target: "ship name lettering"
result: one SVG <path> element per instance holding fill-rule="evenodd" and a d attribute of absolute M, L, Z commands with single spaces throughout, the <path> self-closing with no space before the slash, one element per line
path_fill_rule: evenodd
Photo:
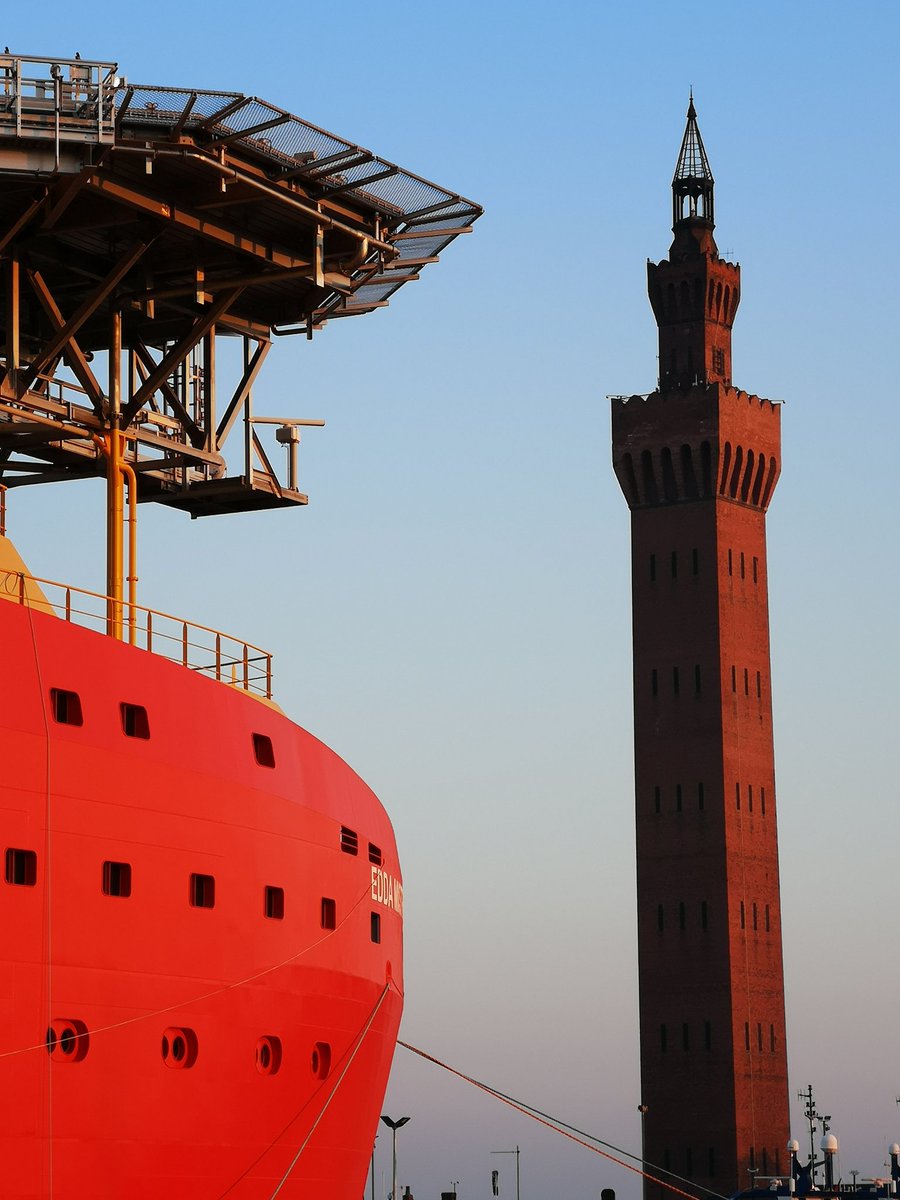
<path fill-rule="evenodd" d="M 375 866 L 371 867 L 371 896 L 372 900 L 392 909 L 402 916 L 403 908 L 403 891 L 402 884 L 397 879 Z"/>

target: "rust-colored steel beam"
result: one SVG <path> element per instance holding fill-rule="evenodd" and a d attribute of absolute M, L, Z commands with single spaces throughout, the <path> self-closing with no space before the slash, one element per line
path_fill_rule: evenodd
<path fill-rule="evenodd" d="M 37 358 L 33 360 L 23 380 L 25 386 L 29 388 L 33 381 L 57 355 L 107 299 L 127 273 L 147 251 L 150 241 L 137 243 L 126 251 L 96 289 L 86 298 L 65 324 L 44 346 Z"/>
<path fill-rule="evenodd" d="M 167 377 L 159 381 L 156 389 L 162 392 L 166 401 L 174 411 L 186 434 L 194 446 L 202 445 L 205 439 L 204 431 L 199 428 L 184 406 L 181 400 L 171 386 Z M 137 358 L 139 369 L 143 369 L 144 377 L 141 387 L 145 386 L 146 382 L 157 367 L 148 349 L 140 339 L 132 338 L 132 348 Z"/>
<path fill-rule="evenodd" d="M 66 360 L 90 399 L 98 415 L 102 415 L 106 401 L 103 390 L 90 368 L 85 355 L 80 348 L 75 338 L 70 336 L 61 348 Z M 30 284 L 55 330 L 59 331 L 65 326 L 65 320 L 39 271 L 29 269 L 26 273 Z"/>
<path fill-rule="evenodd" d="M 236 288 L 224 292 L 195 323 L 186 336 L 182 338 L 155 368 L 122 412 L 122 426 L 126 429 L 137 413 L 163 380 L 167 378 L 206 334 L 225 314 L 241 293 L 242 289 Z"/>
<path fill-rule="evenodd" d="M 245 368 L 243 376 L 234 393 L 216 432 L 216 447 L 220 447 L 227 437 L 233 425 L 239 406 L 243 403 L 251 389 L 258 375 L 266 356 L 271 348 L 271 342 L 267 341 L 260 343 Z"/>

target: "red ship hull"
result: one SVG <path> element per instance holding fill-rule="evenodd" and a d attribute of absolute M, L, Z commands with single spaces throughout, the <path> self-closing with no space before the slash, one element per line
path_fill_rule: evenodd
<path fill-rule="evenodd" d="M 0 605 L 5 687 L 0 736 L 5 883 L 0 884 L 3 949 L 0 958 L 0 1159 L 6 1200 L 159 1200 L 266 1200 L 273 1196 L 360 1200 L 400 1020 L 402 1004 L 402 889 L 392 828 L 377 798 L 341 759 L 266 703 L 151 654 L 10 601 Z"/>

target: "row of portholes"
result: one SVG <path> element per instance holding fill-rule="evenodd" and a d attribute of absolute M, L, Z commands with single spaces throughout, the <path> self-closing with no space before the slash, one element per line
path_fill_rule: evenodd
<path fill-rule="evenodd" d="M 84 726 L 83 710 L 79 694 L 73 691 L 57 688 L 50 688 L 51 713 L 56 723 L 77 727 Z M 150 725 L 147 709 L 141 705 L 121 701 L 119 708 L 122 731 L 125 736 L 145 740 L 150 740 Z M 267 735 L 255 732 L 251 736 L 254 758 L 259 765 L 269 768 L 275 768 L 275 757 L 272 739 Z"/>
<path fill-rule="evenodd" d="M 53 1062 L 70 1063 L 81 1062 L 86 1056 L 90 1047 L 90 1036 L 86 1025 L 78 1019 L 62 1018 L 52 1021 L 46 1032 L 45 1044 L 49 1056 Z M 189 1027 L 167 1027 L 161 1036 L 161 1056 L 164 1064 L 171 1069 L 188 1069 L 194 1066 L 198 1057 L 199 1044 L 196 1032 Z M 261 1075 L 277 1074 L 282 1065 L 283 1051 L 281 1039 L 275 1035 L 264 1035 L 257 1040 L 255 1055 L 256 1069 Z M 313 1077 L 324 1080 L 329 1075 L 331 1068 L 331 1044 L 326 1042 L 315 1042 L 310 1055 L 310 1067 Z"/>

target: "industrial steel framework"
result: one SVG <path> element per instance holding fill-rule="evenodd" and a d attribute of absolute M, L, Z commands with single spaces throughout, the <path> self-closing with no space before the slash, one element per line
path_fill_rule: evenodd
<path fill-rule="evenodd" d="M 481 207 L 255 97 L 238 93 L 133 85 L 121 78 L 115 63 L 6 55 L 0 56 L 0 480 L 6 488 L 96 475 L 108 478 L 108 592 L 111 599 L 110 632 L 123 636 L 125 484 L 133 518 L 135 502 L 154 500 L 199 516 L 307 503 L 296 478 L 300 427 L 322 422 L 255 415 L 251 394 L 276 336 L 300 333 L 310 338 L 329 321 L 381 308 L 481 215 Z M 240 366 L 221 392 L 216 350 L 222 337 L 241 339 Z M 286 449 L 286 466 L 280 474 L 273 465 L 273 438 Z"/>

